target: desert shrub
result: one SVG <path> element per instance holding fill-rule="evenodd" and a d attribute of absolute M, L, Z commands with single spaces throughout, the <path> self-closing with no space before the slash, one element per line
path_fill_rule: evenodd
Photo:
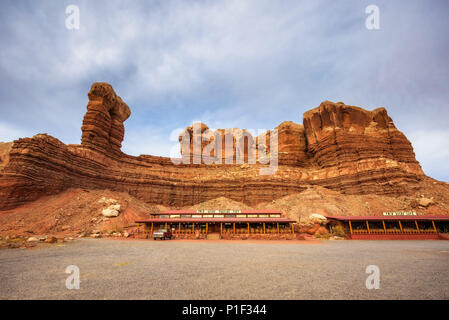
<path fill-rule="evenodd" d="M 324 239 L 329 239 L 331 236 L 331 234 L 330 234 L 326 232 L 327 233 L 319 234 L 318 233 L 314 235 L 316 236 L 314 237 Z"/>
<path fill-rule="evenodd" d="M 335 236 L 344 237 L 346 236 L 343 226 L 339 225 L 336 225 L 332 227 L 333 235 Z"/>

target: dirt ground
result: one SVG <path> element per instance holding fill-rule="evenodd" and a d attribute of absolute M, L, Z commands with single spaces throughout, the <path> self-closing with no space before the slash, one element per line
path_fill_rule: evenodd
<path fill-rule="evenodd" d="M 126 241 L 99 239 L 78 239 L 71 242 L 43 247 L 31 250 L 23 249 L 0 250 L 0 299 L 230 299 L 449 299 L 449 241 L 259 241 L 162 241 L 134 240 Z M 80 271 L 80 289 L 69 290 L 66 286 L 66 267 L 76 265 Z M 368 275 L 365 268 L 372 265 L 379 267 L 380 289 L 367 289 L 366 282 Z"/>

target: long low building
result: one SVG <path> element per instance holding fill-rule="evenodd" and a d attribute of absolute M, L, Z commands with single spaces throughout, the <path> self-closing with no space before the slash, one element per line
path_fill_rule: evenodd
<path fill-rule="evenodd" d="M 332 233 L 332 227 L 338 224 L 344 228 L 349 239 L 384 239 L 388 240 L 401 239 L 448 239 L 445 234 L 449 234 L 449 216 L 445 215 L 387 215 L 385 216 L 325 216 L 329 221 L 329 228 Z"/>
<path fill-rule="evenodd" d="M 156 229 L 162 228 L 169 229 L 176 234 L 194 234 L 195 232 L 203 234 L 215 233 L 246 234 L 294 233 L 294 226 L 295 220 L 282 217 L 281 212 L 274 210 L 170 210 L 158 213 L 151 213 L 149 219 L 135 221 L 141 226 L 143 226 L 145 231 L 151 233 Z"/>

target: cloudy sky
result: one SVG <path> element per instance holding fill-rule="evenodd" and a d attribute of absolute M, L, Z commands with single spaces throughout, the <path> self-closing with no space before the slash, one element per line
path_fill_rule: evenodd
<path fill-rule="evenodd" d="M 214 128 L 237 127 L 255 129 L 271 129 L 286 120 L 302 123 L 302 114 L 325 100 L 340 101 L 370 109 L 386 107 L 395 124 L 411 141 L 425 172 L 435 178 L 449 182 L 449 21 L 448 17 L 449 1 L 382 1 L 378 0 L 316 1 L 217 0 L 213 1 L 71 1 L 2 0 L 0 4 L 0 142 L 47 132 L 66 143 L 80 143 L 80 128 L 87 103 L 87 92 L 93 82 L 102 81 L 110 83 L 132 110 L 131 118 L 125 123 L 126 133 L 123 149 L 128 154 L 168 155 L 174 144 L 172 132 L 199 120 Z M 367 30 L 365 8 L 372 3 L 380 8 L 380 30 Z M 65 22 L 67 5 L 77 5 L 80 11 L 80 30 L 67 30 Z"/>

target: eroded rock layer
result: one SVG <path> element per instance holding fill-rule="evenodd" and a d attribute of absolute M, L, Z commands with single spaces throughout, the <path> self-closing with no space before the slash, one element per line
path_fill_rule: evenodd
<path fill-rule="evenodd" d="M 403 134 L 397 130 L 384 108 L 370 111 L 340 103 L 324 102 L 318 107 L 305 113 L 302 125 L 286 121 L 277 127 L 277 145 L 271 147 L 268 138 L 267 149 L 279 149 L 279 166 L 273 175 L 260 175 L 260 169 L 268 166 L 259 163 L 226 165 L 184 164 L 175 165 L 169 158 L 149 156 L 134 157 L 122 153 L 120 149 L 124 134 L 124 122 L 130 115 L 130 109 L 115 93 L 110 85 L 103 83 L 95 83 L 90 90 L 87 112 L 83 120 L 81 145 L 66 145 L 49 135 L 39 135 L 14 141 L 9 154 L 9 160 L 1 173 L 0 182 L 0 209 L 12 208 L 46 195 L 56 194 L 69 188 L 94 189 L 107 189 L 126 192 L 144 201 L 171 206 L 188 206 L 220 197 L 224 197 L 251 205 L 276 199 L 294 193 L 300 192 L 313 185 L 322 186 L 348 194 L 374 194 L 395 196 L 414 193 L 426 177 L 415 158 L 411 144 Z M 200 150 L 195 156 L 191 140 L 187 140 L 188 159 L 200 156 L 206 145 L 202 144 Z M 256 147 L 261 142 L 258 136 L 254 139 Z M 202 126 L 199 131 L 203 133 L 209 128 Z M 242 154 L 247 163 L 247 151 Z M 225 155 L 222 149 L 223 160 Z"/>

